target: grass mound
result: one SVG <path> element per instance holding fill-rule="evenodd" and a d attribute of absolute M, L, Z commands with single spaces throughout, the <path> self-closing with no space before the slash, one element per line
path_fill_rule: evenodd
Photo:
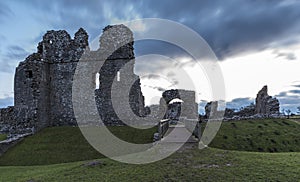
<path fill-rule="evenodd" d="M 0 165 L 4 166 L 5 165 L 46 165 L 51 164 L 71 162 L 76 161 L 100 158 L 104 157 L 89 144 L 81 133 L 78 127 L 62 126 L 64 127 L 56 127 L 46 128 L 34 135 L 26 138 L 17 145 L 9 150 L 2 156 L 0 158 Z M 126 141 L 134 143 L 148 143 L 152 142 L 153 134 L 156 130 L 156 128 L 152 128 L 142 131 L 129 127 L 121 126 L 123 127 L 109 127 L 109 130 L 113 133 L 118 137 Z"/>
<path fill-rule="evenodd" d="M 250 151 L 265 152 L 293 152 L 300 151 L 300 125 L 295 122 L 285 119 L 266 119 L 262 120 L 249 120 L 241 121 L 223 122 L 221 128 L 212 142 L 209 146 L 212 147 L 230 150 Z"/>
<path fill-rule="evenodd" d="M 50 128 L 47 128 L 32 136 L 26 138 L 17 145 L 9 150 L 2 156 L 0 158 L 0 166 L 15 165 L 17 166 L 22 165 L 30 166 L 31 165 L 44 165 L 62 163 L 85 160 L 104 158 L 99 152 L 92 148 L 82 135 L 78 127 L 54 127 Z M 229 150 L 231 150 L 265 152 L 293 152 L 300 151 L 300 126 L 298 123 L 285 119 L 267 119 L 265 120 L 251 120 L 243 121 L 223 122 L 221 127 L 217 135 L 209 146 L 211 147 Z M 148 143 L 152 142 L 153 135 L 157 130 L 157 128 L 152 128 L 145 130 L 140 130 L 125 126 L 121 127 L 109 127 L 109 130 L 118 137 L 126 141 L 133 143 Z"/>
<path fill-rule="evenodd" d="M 263 153 L 253 152 L 227 151 L 219 149 L 209 148 L 200 150 L 195 147 L 179 151 L 166 159 L 150 164 L 136 165 L 120 163 L 107 159 L 98 159 L 97 162 L 86 161 L 52 165 L 46 166 L 32 166 L 0 167 L 0 172 L 1 180 L 6 181 L 73 181 L 141 181 L 298 181 L 299 173 L 300 153 Z M 93 163 L 96 165 L 86 165 Z"/>
<path fill-rule="evenodd" d="M 7 135 L 5 134 L 0 134 L 0 141 L 2 141 L 6 139 Z"/>

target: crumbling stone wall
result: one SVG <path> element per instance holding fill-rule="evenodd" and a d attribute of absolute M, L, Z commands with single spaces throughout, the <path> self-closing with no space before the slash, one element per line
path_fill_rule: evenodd
<path fill-rule="evenodd" d="M 234 111 L 234 109 L 230 109 L 226 108 L 225 111 L 224 116 L 225 120 L 229 120 L 234 119 L 236 120 L 245 119 L 265 118 L 272 117 L 277 117 L 279 116 L 279 112 L 280 106 L 278 99 L 274 97 L 268 95 L 268 90 L 267 86 L 265 86 L 257 93 L 256 102 L 254 105 L 253 103 L 248 106 L 242 108 L 238 111 Z M 205 112 L 206 112 L 205 116 L 206 120 L 209 117 L 211 110 L 214 110 L 216 106 L 214 102 L 210 102 L 206 104 L 205 108 Z"/>
<path fill-rule="evenodd" d="M 279 111 L 280 107 L 279 102 L 277 99 L 272 97 L 268 95 L 268 90 L 267 86 L 264 86 L 258 93 L 256 99 L 255 110 L 255 114 L 265 115 L 266 116 L 275 115 L 279 115 Z"/>
<path fill-rule="evenodd" d="M 114 26 L 108 26 L 104 28 L 103 34 L 100 38 L 100 51 L 105 53 L 106 51 L 113 50 L 115 51 L 112 54 L 108 53 L 108 57 L 99 71 L 100 76 L 99 77 L 100 87 L 95 91 L 96 95 L 96 101 L 97 105 L 101 118 L 105 124 L 110 125 L 118 124 L 123 125 L 122 121 L 116 114 L 112 105 L 112 98 L 111 91 L 113 82 L 115 84 L 118 92 L 124 92 L 124 90 L 127 86 L 131 86 L 131 88 L 128 97 L 128 101 L 121 98 L 118 98 L 118 94 L 114 95 L 113 97 L 118 100 L 128 102 L 130 103 L 130 106 L 134 114 L 138 116 L 145 116 L 146 111 L 144 105 L 144 97 L 141 91 L 140 80 L 138 76 L 134 74 L 134 67 L 135 61 L 133 49 L 133 35 L 131 31 L 126 26 L 122 25 L 116 25 Z M 121 42 L 130 42 L 116 50 L 117 45 Z M 136 80 L 133 84 L 129 81 Z M 121 118 L 124 119 L 131 119 L 129 118 Z M 129 113 L 127 117 L 130 117 Z"/>
<path fill-rule="evenodd" d="M 216 111 L 217 113 L 218 103 L 217 101 L 210 101 L 212 102 L 208 102 L 205 106 L 205 119 L 207 119 L 214 115 L 215 113 Z"/>
<path fill-rule="evenodd" d="M 72 90 L 73 78 L 77 64 L 85 50 L 88 49 L 88 35 L 84 29 L 80 28 L 75 34 L 74 39 L 64 30 L 54 31 L 49 31 L 43 36 L 43 40 L 38 45 L 37 52 L 27 57 L 25 61 L 21 62 L 16 69 L 15 80 L 15 92 L 14 125 L 18 127 L 18 132 L 23 133 L 28 130 L 34 131 L 48 126 L 77 125 L 74 115 L 72 101 Z M 134 74 L 133 34 L 125 25 L 116 25 L 114 26 L 107 26 L 104 30 L 103 34 L 100 38 L 100 49 L 94 53 L 100 53 L 107 56 L 103 66 L 99 71 L 100 75 L 100 87 L 95 92 L 96 103 L 101 117 L 108 125 L 123 124 L 115 113 L 111 101 L 111 90 L 112 84 L 118 73 L 120 76 L 118 83 L 120 86 L 128 84 L 127 81 L 132 79 L 136 80 L 132 86 L 130 91 L 129 100 L 131 108 L 136 115 L 141 116 L 145 116 L 144 97 L 141 91 L 140 80 L 138 76 Z M 117 43 L 124 41 L 129 35 L 131 42 L 110 53 L 109 51 L 114 49 Z M 129 69 L 124 70 L 120 69 L 126 64 L 130 64 Z"/>
<path fill-rule="evenodd" d="M 56 31 L 49 31 L 43 36 L 43 40 L 38 45 L 38 51 L 27 57 L 25 61 L 20 63 L 16 69 L 14 90 L 15 88 L 15 107 L 16 125 L 21 128 L 34 128 L 38 130 L 45 127 L 53 125 L 61 125 L 68 124 L 72 125 L 76 124 L 73 112 L 72 103 L 72 81 L 76 66 L 84 50 L 88 45 L 88 34 L 81 28 L 76 33 L 74 39 L 71 39 L 70 35 L 64 30 Z"/>
<path fill-rule="evenodd" d="M 14 111 L 14 107 L 9 107 L 1 109 L 0 110 L 0 133 L 9 133 L 11 129 L 11 123 L 14 123 L 15 119 Z"/>
<path fill-rule="evenodd" d="M 162 98 L 160 102 L 161 104 L 159 105 L 162 105 L 163 99 L 166 103 L 168 107 L 164 117 L 165 118 L 176 120 L 179 120 L 179 117 L 185 117 L 189 119 L 197 119 L 198 117 L 198 106 L 195 101 L 195 92 L 193 91 L 178 89 L 170 89 L 172 90 L 167 90 L 162 94 Z M 169 103 L 174 99 L 179 99 L 183 101 L 182 103 L 178 102 L 173 103 Z"/>

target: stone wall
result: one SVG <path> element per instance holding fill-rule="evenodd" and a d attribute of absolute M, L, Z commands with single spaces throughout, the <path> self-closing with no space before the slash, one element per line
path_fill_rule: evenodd
<path fill-rule="evenodd" d="M 13 123 L 14 123 L 15 119 L 14 111 L 14 107 L 9 107 L 1 109 L 0 110 L 0 133 L 9 133 L 12 127 L 14 127 L 10 124 Z"/>
<path fill-rule="evenodd" d="M 100 38 L 100 50 L 101 54 L 107 54 L 108 56 L 103 65 L 99 71 L 99 80 L 100 84 L 98 89 L 95 91 L 96 95 L 96 101 L 97 105 L 101 118 L 105 124 L 110 125 L 116 125 L 114 124 L 122 125 L 124 124 L 117 115 L 114 110 L 112 103 L 112 97 L 120 102 L 119 104 L 124 105 L 126 104 L 122 102 L 129 102 L 132 110 L 135 115 L 140 116 L 144 116 L 146 111 L 144 105 L 144 97 L 141 91 L 140 80 L 138 76 L 134 74 L 134 68 L 135 62 L 133 48 L 133 34 L 126 26 L 122 25 L 117 25 L 113 26 L 107 26 L 104 30 L 103 34 Z M 111 94 L 112 84 L 114 83 L 117 92 L 123 92 L 129 90 L 129 94 L 125 96 L 129 99 L 117 98 L 122 95 L 117 93 L 112 96 Z M 127 117 L 121 119 L 130 119 L 131 116 L 128 111 Z M 129 42 L 122 46 L 118 48 L 118 45 L 123 43 L 121 42 Z M 112 52 L 108 52 L 111 50 L 116 50 Z M 126 88 L 131 87 L 130 89 Z M 123 110 L 126 112 L 126 109 Z"/>
<path fill-rule="evenodd" d="M 20 63 L 16 70 L 14 86 L 14 93 L 15 91 L 14 100 L 16 121 L 15 125 L 21 128 L 41 128 L 47 126 L 49 121 L 49 112 L 48 108 L 50 90 L 48 77 L 49 73 L 49 65 L 45 62 L 41 61 L 41 54 L 34 54 L 30 56 L 24 61 Z"/>
<path fill-rule="evenodd" d="M 258 93 L 256 98 L 255 109 L 255 114 L 265 115 L 266 116 L 275 115 L 279 115 L 279 111 L 280 107 L 279 102 L 277 99 L 272 97 L 268 95 L 268 90 L 267 86 L 264 86 Z"/>
<path fill-rule="evenodd" d="M 189 119 L 198 119 L 198 106 L 195 101 L 195 92 L 193 91 L 184 90 L 180 89 L 171 89 L 173 90 L 168 90 L 164 92 L 163 91 L 161 102 L 160 100 L 160 105 L 162 105 L 163 99 L 166 103 L 168 107 L 164 117 L 170 119 L 179 120 L 179 117 L 185 117 Z M 181 102 L 169 103 L 174 99 L 179 99 L 183 101 L 184 102 Z"/>
<path fill-rule="evenodd" d="M 208 119 L 214 115 L 217 110 L 218 106 L 218 102 L 216 101 L 210 101 L 212 102 L 208 102 L 205 106 L 205 119 Z"/>
<path fill-rule="evenodd" d="M 16 125 L 20 128 L 34 128 L 37 130 L 48 126 L 59 125 L 75 125 L 76 123 L 73 112 L 72 103 L 72 81 L 76 66 L 83 52 L 88 45 L 88 34 L 81 28 L 76 33 L 74 39 L 71 39 L 70 35 L 64 30 L 54 31 L 49 31 L 43 36 L 43 40 L 38 45 L 38 51 L 27 57 L 25 61 L 21 62 L 16 69 L 14 90 L 15 94 L 15 107 Z"/>
<path fill-rule="evenodd" d="M 85 50 L 89 50 L 88 35 L 81 27 L 75 34 L 74 39 L 64 30 L 54 31 L 49 31 L 43 36 L 43 40 L 38 44 L 37 51 L 26 58 L 26 60 L 20 63 L 16 69 L 14 90 L 15 94 L 14 118 L 10 122 L 11 125 L 18 127 L 18 133 L 26 133 L 28 129 L 35 131 L 48 126 L 73 125 L 77 124 L 74 115 L 72 101 L 72 90 L 73 78 L 78 62 Z M 100 38 L 100 49 L 96 51 L 90 52 L 96 55 L 101 54 L 99 59 L 105 62 L 101 69 L 99 68 L 100 78 L 100 87 L 95 92 L 96 102 L 100 116 L 109 125 L 118 125 L 122 123 L 115 113 L 111 101 L 111 86 L 119 74 L 121 79 L 116 83 L 122 92 L 122 86 L 128 85 L 130 80 L 136 80 L 131 86 L 129 97 L 130 106 L 132 110 L 137 116 L 145 116 L 144 97 L 141 91 L 140 80 L 138 76 L 134 74 L 134 69 L 133 34 L 125 25 L 115 25 L 104 28 L 102 36 Z M 111 53 L 110 51 L 115 49 L 117 45 L 125 41 L 129 42 Z M 122 69 L 125 65 L 129 65 L 126 70 Z M 106 56 L 105 60 L 101 59 Z"/>
<path fill-rule="evenodd" d="M 253 103 L 245 107 L 242 107 L 240 110 L 236 111 L 233 109 L 226 108 L 225 111 L 224 116 L 224 120 L 234 120 L 249 119 L 264 118 L 275 117 L 273 118 L 279 117 L 279 113 L 280 105 L 278 100 L 274 97 L 268 95 L 268 90 L 267 86 L 264 86 L 257 94 L 256 98 L 256 102 L 254 105 Z M 205 109 L 206 114 L 205 115 L 206 120 L 209 116 L 212 109 L 212 108 L 216 109 L 216 104 L 213 103 L 215 102 L 210 102 L 206 104 Z"/>

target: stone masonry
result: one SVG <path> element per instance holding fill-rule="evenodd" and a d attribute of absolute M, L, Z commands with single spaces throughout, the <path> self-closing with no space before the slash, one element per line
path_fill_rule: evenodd
<path fill-rule="evenodd" d="M 26 133 L 29 129 L 33 132 L 49 126 L 72 125 L 76 125 L 72 103 L 72 88 L 73 78 L 77 64 L 85 50 L 89 50 L 88 35 L 84 29 L 80 28 L 75 34 L 73 40 L 65 30 L 53 31 L 49 31 L 43 36 L 43 40 L 38 44 L 37 51 L 26 58 L 26 60 L 20 63 L 16 69 L 14 90 L 15 96 L 14 95 L 15 102 L 13 107 L 1 110 L 0 123 L 9 122 L 11 132 Z M 131 108 L 136 115 L 141 116 L 145 115 L 144 101 L 144 97 L 141 91 L 139 77 L 133 73 L 134 63 L 133 36 L 131 31 L 125 25 L 116 25 L 112 26 L 108 26 L 103 30 L 103 34 L 100 39 L 100 49 L 107 49 L 114 45 L 112 41 L 121 41 L 114 39 L 122 37 L 124 33 L 132 37 L 132 42 L 118 49 L 109 56 L 99 72 L 100 87 L 95 92 L 96 103 L 101 117 L 107 125 L 122 124 L 112 109 L 110 91 L 113 79 L 118 75 L 120 76 L 120 84 L 125 82 L 127 76 L 134 77 L 136 81 L 131 88 L 129 100 Z M 132 67 L 131 71 L 124 73 L 120 73 L 119 70 L 130 61 Z"/>
<path fill-rule="evenodd" d="M 279 115 L 280 104 L 279 103 L 278 99 L 272 97 L 268 95 L 268 90 L 267 86 L 264 86 L 258 93 L 256 98 L 255 113 L 256 114 L 264 115 L 266 116 L 275 115 Z"/>
<path fill-rule="evenodd" d="M 242 108 L 238 111 L 234 111 L 234 109 L 232 109 L 226 108 L 224 115 L 225 120 L 229 120 L 233 119 L 237 120 L 244 119 L 265 118 L 274 117 L 279 117 L 279 113 L 280 105 L 278 100 L 274 97 L 268 95 L 268 90 L 267 86 L 265 86 L 257 93 L 255 105 L 254 103 Z M 208 102 L 205 107 L 205 114 L 204 118 L 207 119 L 209 118 L 211 110 L 216 110 L 217 102 L 215 101 L 213 102 Z"/>
<path fill-rule="evenodd" d="M 162 97 L 160 103 L 165 102 L 167 105 L 167 110 L 164 117 L 172 120 L 176 120 L 178 121 L 181 117 L 185 117 L 188 119 L 197 119 L 198 117 L 198 106 L 195 100 L 195 92 L 193 91 L 178 89 L 174 89 L 170 90 L 166 90 L 164 93 L 163 91 Z M 178 102 L 173 103 L 169 103 L 174 99 L 179 99 L 183 101 L 182 103 Z"/>
<path fill-rule="evenodd" d="M 14 105 L 16 125 L 21 128 L 33 128 L 36 130 L 49 126 L 62 125 L 75 125 L 76 123 L 72 108 L 72 80 L 77 63 L 88 45 L 88 37 L 87 32 L 80 27 L 73 40 L 67 32 L 63 30 L 57 31 L 49 31 L 43 36 L 43 40 L 38 45 L 38 51 L 27 57 L 25 61 L 21 62 L 16 69 L 14 90 L 15 88 L 15 101 Z"/>
<path fill-rule="evenodd" d="M 135 115 L 140 116 L 145 116 L 144 97 L 141 90 L 140 83 L 140 77 L 134 74 L 134 69 L 135 61 L 133 47 L 134 42 L 133 39 L 133 35 L 130 29 L 123 25 L 116 25 L 114 26 L 107 26 L 104 30 L 104 34 L 100 39 L 100 47 L 101 51 L 105 53 L 106 50 L 113 50 L 118 47 L 118 43 L 126 41 L 126 38 L 130 40 L 127 44 L 120 47 L 112 54 L 108 57 L 99 71 L 99 83 L 100 81 L 99 89 L 95 89 L 96 97 L 96 101 L 99 113 L 102 120 L 108 125 L 122 125 L 124 124 L 114 111 L 112 104 L 112 98 L 111 91 L 113 82 L 115 84 L 118 92 L 124 92 L 124 88 L 129 85 L 131 85 L 129 96 L 129 100 L 125 100 L 125 102 L 129 102 L 131 109 Z M 119 101 L 123 101 L 123 99 L 117 97 L 123 94 L 118 94 L 113 97 Z M 136 80 L 133 84 L 129 83 L 130 80 Z M 124 119 L 130 119 L 130 116 L 128 115 L 129 118 L 121 118 Z M 127 65 L 126 69 L 122 69 Z M 126 112 L 127 108 L 123 110 Z"/>

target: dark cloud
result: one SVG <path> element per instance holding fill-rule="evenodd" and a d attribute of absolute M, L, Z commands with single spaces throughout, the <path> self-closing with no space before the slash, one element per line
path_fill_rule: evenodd
<path fill-rule="evenodd" d="M 249 1 L 227 0 L 229 1 L 217 0 L 194 1 L 192 0 L 182 1 L 167 0 L 161 1 L 157 0 L 139 1 L 118 1 L 114 0 L 98 1 L 94 0 L 86 2 L 78 0 L 72 1 L 67 0 L 63 1 L 59 0 L 54 0 L 50 2 L 35 0 L 22 2 L 31 6 L 40 11 L 36 16 L 37 21 L 45 22 L 49 22 L 53 28 L 62 29 L 66 29 L 72 32 L 76 31 L 81 26 L 87 29 L 92 38 L 101 33 L 101 29 L 115 19 L 124 20 L 129 20 L 137 18 L 145 18 L 152 17 L 168 19 L 183 23 L 203 36 L 216 53 L 219 58 L 222 59 L 235 54 L 240 54 L 249 51 L 253 51 L 265 49 L 275 45 L 280 46 L 284 44 L 291 44 L 299 42 L 294 40 L 295 35 L 299 35 L 300 27 L 300 1 L 279 1 L 275 0 L 265 1 L 255 0 Z M 151 50 L 164 51 L 171 54 L 178 51 L 172 48 L 168 49 L 161 49 L 160 46 L 154 46 L 148 45 L 146 50 L 151 51 Z M 296 59 L 292 54 L 285 55 L 287 59 Z M 137 55 L 146 51 L 137 47 Z M 44 15 L 40 16 L 41 11 Z"/>
<path fill-rule="evenodd" d="M 127 20 L 134 19 L 134 17 L 129 14 L 133 14 L 128 8 L 131 3 L 124 1 L 113 1 L 103 0 L 105 1 L 92 0 L 87 2 L 79 0 L 54 0 L 50 2 L 44 1 L 34 0 L 23 2 L 26 6 L 30 6 L 35 8 L 38 13 L 36 13 L 34 18 L 39 22 L 46 22 L 54 29 L 64 29 L 71 33 L 75 33 L 81 26 L 86 29 L 90 36 L 90 40 L 92 40 L 102 33 L 102 29 L 107 25 L 114 19 Z M 40 16 L 40 13 L 43 13 L 43 16 Z"/>
<path fill-rule="evenodd" d="M 291 90 L 288 92 L 295 94 L 300 94 L 300 90 Z"/>
<path fill-rule="evenodd" d="M 246 97 L 248 98 L 237 98 L 230 101 L 226 102 L 226 108 L 237 109 L 241 109 L 239 108 L 244 107 L 250 105 L 252 102 L 253 104 L 255 100 L 254 98 L 250 98 Z M 199 111 L 197 111 L 201 114 L 204 114 L 205 112 L 205 107 L 208 102 L 209 101 L 203 100 L 201 100 L 199 104 Z"/>
<path fill-rule="evenodd" d="M 186 51 L 179 47 L 170 43 L 164 42 L 165 41 L 153 40 L 144 40 L 140 41 L 136 41 L 134 46 L 135 48 L 136 56 L 140 56 L 150 54 L 154 54 L 163 55 L 167 56 L 171 58 L 175 58 L 178 56 L 183 56 L 187 57 L 190 56 Z"/>
<path fill-rule="evenodd" d="M 239 109 L 242 107 L 244 107 L 250 105 L 252 103 L 254 103 L 254 98 L 250 98 L 249 97 L 245 98 L 236 98 L 231 101 L 226 103 L 226 107 L 228 108 Z"/>
<path fill-rule="evenodd" d="M 300 16 L 299 7 L 300 9 L 300 2 L 295 2 L 289 5 L 284 5 L 279 1 L 237 1 L 231 0 L 229 1 L 214 1 L 214 3 L 192 1 L 194 2 L 188 1 L 188 8 L 184 9 L 185 5 L 178 3 L 173 4 L 172 7 L 177 6 L 183 8 L 175 8 L 176 10 L 172 14 L 185 15 L 187 25 L 194 29 L 206 39 L 217 55 L 221 59 L 231 55 L 238 54 L 249 51 L 261 50 L 270 47 L 271 43 L 283 41 L 288 37 L 294 37 L 294 35 L 299 33 L 300 24 L 298 20 Z M 170 19 L 180 20 L 180 17 L 174 18 Z M 164 11 L 159 11 L 164 15 L 166 15 Z M 170 11 L 174 10 L 170 7 Z"/>
<path fill-rule="evenodd" d="M 278 94 L 274 96 L 277 97 L 283 97 L 287 96 L 287 93 L 289 92 L 281 92 Z"/>
<path fill-rule="evenodd" d="M 145 76 L 143 76 L 143 79 L 160 79 L 161 77 L 161 76 L 154 74 L 149 74 Z"/>
<path fill-rule="evenodd" d="M 155 56 L 149 56 L 147 57 L 138 57 L 137 56 L 134 70 L 135 68 L 135 73 L 139 75 L 146 74 L 144 73 L 151 74 L 148 76 L 152 77 L 156 74 L 159 78 L 159 74 L 164 70 L 169 69 L 172 64 L 173 63 L 169 60 L 163 59 L 159 59 L 159 57 Z"/>
<path fill-rule="evenodd" d="M 26 58 L 30 53 L 26 51 L 26 50 L 21 47 L 17 45 L 12 45 L 7 48 L 6 58 L 12 60 L 21 60 Z"/>
<path fill-rule="evenodd" d="M 278 58 L 282 57 L 286 59 L 287 60 L 296 60 L 297 58 L 295 54 L 291 52 L 287 53 L 280 52 L 276 51 L 274 51 L 274 53 L 276 56 L 276 58 Z"/>
<path fill-rule="evenodd" d="M 147 87 L 152 89 L 157 90 L 161 92 L 165 91 L 166 90 L 170 89 L 170 87 L 174 87 L 178 85 L 179 82 L 177 80 L 173 79 L 170 82 L 172 83 L 168 85 L 165 85 L 165 87 L 158 86 L 148 85 L 144 84 L 143 87 Z M 146 75 L 140 78 L 143 80 L 158 80 L 162 78 L 160 75 L 153 74 L 150 74 Z"/>
<path fill-rule="evenodd" d="M 292 86 L 300 88 L 300 85 L 294 85 Z"/>
<path fill-rule="evenodd" d="M 295 90 L 284 91 L 286 92 L 281 92 L 274 96 L 279 100 L 280 104 L 280 107 L 283 109 L 289 109 L 293 112 L 296 112 L 298 106 L 300 106 L 300 90 L 297 90 L 293 89 Z M 296 84 L 295 86 L 297 86 Z"/>
<path fill-rule="evenodd" d="M 5 52 L 3 52 L 2 58 L 0 61 L 0 72 L 12 73 L 18 63 L 19 62 L 24 60 L 30 53 L 28 52 L 20 46 L 18 45 L 12 45 L 6 47 Z"/>
<path fill-rule="evenodd" d="M 292 91 L 284 92 L 279 93 L 276 97 L 279 101 L 281 110 L 282 109 L 289 109 L 293 112 L 295 112 L 297 111 L 297 107 L 300 106 L 300 95 L 289 95 L 287 94 L 293 92 L 293 89 Z M 250 98 L 246 97 L 248 98 L 237 98 L 232 100 L 228 102 L 226 102 L 226 108 L 241 109 L 239 108 L 244 107 L 250 105 L 251 103 L 255 103 L 255 99 L 254 98 Z M 199 104 L 199 113 L 205 113 L 204 108 L 208 101 L 204 100 L 200 100 L 202 101 Z"/>
<path fill-rule="evenodd" d="M 159 91 L 162 92 L 166 91 L 166 89 L 162 87 L 154 86 L 149 86 L 148 84 L 148 87 Z"/>
<path fill-rule="evenodd" d="M 293 95 L 299 95 L 300 97 L 300 90 L 299 89 L 297 90 L 298 89 L 295 89 L 291 90 L 278 93 L 280 94 L 275 95 L 275 97 L 280 98 L 293 97 L 291 95 L 295 96 Z"/>
<path fill-rule="evenodd" d="M 7 98 L 3 98 L 1 99 L 0 97 L 0 108 L 4 108 L 8 106 L 13 106 L 14 102 L 14 101 L 13 97 L 5 97 Z"/>
<path fill-rule="evenodd" d="M 13 13 L 11 9 L 2 1 L 0 3 L 0 22 L 2 23 L 4 21 L 8 20 L 9 17 L 13 15 Z"/>
<path fill-rule="evenodd" d="M 300 106 L 300 96 L 298 95 L 288 95 L 290 96 L 283 97 L 279 97 L 278 99 L 280 103 L 280 107 L 285 109 L 289 109 L 293 112 L 295 112 L 297 107 Z"/>

